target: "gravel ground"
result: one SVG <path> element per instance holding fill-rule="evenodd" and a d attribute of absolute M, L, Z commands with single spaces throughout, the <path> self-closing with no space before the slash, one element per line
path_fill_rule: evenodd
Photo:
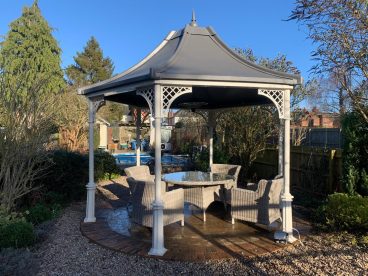
<path fill-rule="evenodd" d="M 84 203 L 77 203 L 67 208 L 52 229 L 52 233 L 35 251 L 38 261 L 38 275 L 174 275 L 178 274 L 213 275 L 281 275 L 368 275 L 368 250 L 360 247 L 351 245 L 351 241 L 335 235 L 327 234 L 315 235 L 304 241 L 304 246 L 298 245 L 279 252 L 255 258 L 217 261 L 211 261 L 204 263 L 189 263 L 166 261 L 127 255 L 106 249 L 89 242 L 87 238 L 82 236 L 79 229 L 80 220 L 84 214 Z"/>

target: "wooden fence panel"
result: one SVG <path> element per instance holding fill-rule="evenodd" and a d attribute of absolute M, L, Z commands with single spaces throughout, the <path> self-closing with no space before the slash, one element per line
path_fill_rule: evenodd
<path fill-rule="evenodd" d="M 325 195 L 341 190 L 342 166 L 341 153 L 341 149 L 329 149 L 302 147 L 292 147 L 291 150 L 290 160 L 291 168 L 291 184 L 292 188 L 304 191 L 308 191 L 320 195 Z M 251 174 L 256 176 L 258 179 L 263 178 L 269 179 L 277 175 L 278 169 L 278 149 L 274 148 L 267 148 L 254 162 L 251 169 Z"/>

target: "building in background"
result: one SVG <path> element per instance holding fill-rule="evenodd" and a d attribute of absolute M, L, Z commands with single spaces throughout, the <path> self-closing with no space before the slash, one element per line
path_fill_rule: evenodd
<path fill-rule="evenodd" d="M 322 112 L 315 107 L 311 111 L 304 109 L 300 109 L 293 112 L 293 119 L 291 125 L 291 134 L 292 144 L 295 146 L 305 145 L 306 146 L 333 148 L 341 148 L 343 144 L 343 137 L 342 137 L 340 117 L 338 113 L 332 113 Z"/>

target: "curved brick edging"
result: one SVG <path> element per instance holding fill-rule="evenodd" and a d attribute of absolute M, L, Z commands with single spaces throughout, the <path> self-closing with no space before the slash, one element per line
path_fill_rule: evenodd
<path fill-rule="evenodd" d="M 144 256 L 146 255 L 150 247 L 150 244 L 129 238 L 119 234 L 111 230 L 107 224 L 106 220 L 100 218 L 94 223 L 87 223 L 81 222 L 80 228 L 83 235 L 93 242 L 106 248 L 122 252 L 128 254 L 136 254 Z"/>

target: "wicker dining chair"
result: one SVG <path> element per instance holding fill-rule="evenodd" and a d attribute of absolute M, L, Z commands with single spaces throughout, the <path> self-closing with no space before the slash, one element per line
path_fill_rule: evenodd
<path fill-rule="evenodd" d="M 224 185 L 222 190 L 220 192 L 220 197 L 217 199 L 225 203 L 227 200 L 227 196 L 232 188 L 237 187 L 238 177 L 241 169 L 241 165 L 223 164 L 212 164 L 210 169 L 212 173 L 221 173 L 229 175 L 233 175 L 234 179 L 233 183 L 229 183 Z"/>
<path fill-rule="evenodd" d="M 126 173 L 127 177 L 132 177 L 137 180 L 143 180 L 154 181 L 155 176 L 150 174 L 150 172 L 149 167 L 145 165 L 140 165 L 142 166 L 136 166 L 125 168 L 124 171 Z M 135 188 L 134 184 L 133 182 L 129 183 L 128 181 L 129 191 L 130 189 L 130 194 L 133 195 Z"/>
<path fill-rule="evenodd" d="M 132 177 L 128 177 L 127 182 L 131 185 L 135 187 L 134 192 L 132 196 L 132 215 L 131 213 L 132 221 L 141 225 L 152 228 L 153 226 L 153 209 L 152 204 L 154 200 L 155 196 L 155 184 L 153 181 L 145 180 L 136 180 Z M 184 192 L 182 188 L 178 189 L 168 192 L 165 191 L 165 187 L 162 185 L 162 197 L 164 204 L 164 215 L 163 222 L 164 226 L 170 224 L 180 221 L 182 226 L 184 226 Z"/>
<path fill-rule="evenodd" d="M 154 180 L 154 178 L 155 176 L 150 174 L 150 171 L 148 166 L 144 165 L 139 165 L 141 166 L 135 166 L 129 167 L 124 169 L 124 171 L 128 177 L 133 177 L 134 179 L 145 180 Z"/>
<path fill-rule="evenodd" d="M 216 186 L 198 187 L 184 188 L 184 194 L 185 202 L 187 202 L 200 208 L 203 214 L 203 220 L 205 223 L 206 219 L 206 211 L 210 204 L 216 200 L 219 200 L 221 186 L 219 185 L 214 185 Z"/>
<path fill-rule="evenodd" d="M 280 207 L 280 197 L 282 189 L 283 178 L 277 178 L 279 179 L 267 180 L 260 180 L 255 190 L 236 188 L 231 189 L 231 197 L 229 201 L 231 205 L 231 210 L 232 224 L 234 224 L 234 219 L 237 219 L 260 224 L 269 225 L 281 218 Z"/>

